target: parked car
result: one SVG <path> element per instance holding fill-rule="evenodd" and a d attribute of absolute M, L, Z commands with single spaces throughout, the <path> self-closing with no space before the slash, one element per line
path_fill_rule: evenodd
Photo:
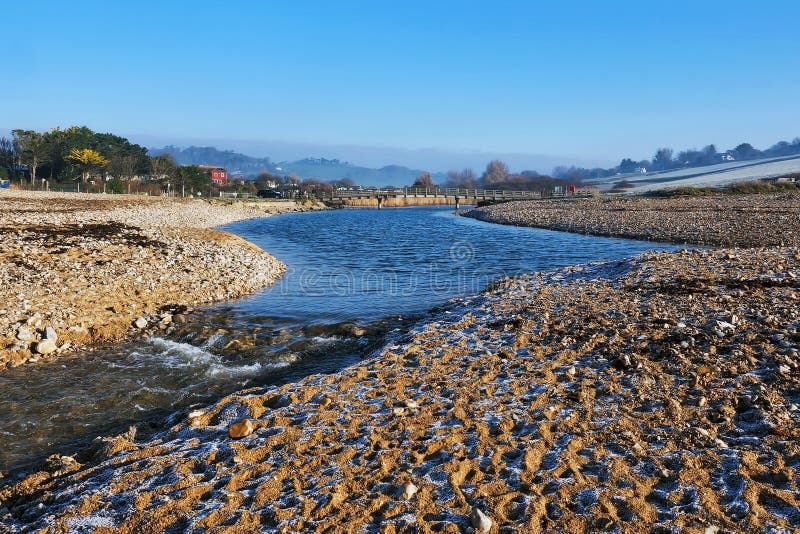
<path fill-rule="evenodd" d="M 262 198 L 283 198 L 283 193 L 280 191 L 272 189 L 267 190 L 259 190 L 257 193 L 257 197 Z"/>

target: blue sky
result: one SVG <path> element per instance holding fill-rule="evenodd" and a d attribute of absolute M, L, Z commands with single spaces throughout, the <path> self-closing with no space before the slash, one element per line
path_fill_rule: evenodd
<path fill-rule="evenodd" d="M 680 149 L 714 143 L 725 149 L 746 140 L 759 147 L 800 135 L 800 47 L 798 2 L 551 2 L 546 5 L 520 1 L 286 2 L 271 1 L 71 2 L 30 0 L 3 5 L 4 78 L 12 74 L 12 82 L 0 84 L 0 128 L 46 128 L 75 124 L 126 135 L 148 144 L 214 144 L 280 159 L 303 155 L 338 157 L 365 164 L 403 163 L 437 170 L 474 164 L 496 154 L 507 156 L 513 166 L 549 171 L 554 163 L 612 163 L 624 156 L 648 158 L 659 145 Z"/>

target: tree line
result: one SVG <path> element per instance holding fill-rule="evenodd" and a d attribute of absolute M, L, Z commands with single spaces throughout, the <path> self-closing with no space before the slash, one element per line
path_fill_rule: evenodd
<path fill-rule="evenodd" d="M 507 164 L 500 160 L 493 160 L 488 163 L 486 169 L 481 175 L 477 175 L 473 169 L 453 170 L 447 172 L 445 182 L 439 185 L 449 188 L 538 191 L 545 193 L 559 187 L 565 188 L 572 183 L 568 179 L 558 178 L 540 174 L 535 171 L 523 171 L 519 173 L 512 173 Z M 412 187 L 432 189 L 436 187 L 430 173 L 424 171 L 412 185 Z"/>
<path fill-rule="evenodd" d="M 66 129 L 56 128 L 43 132 L 20 129 L 12 130 L 12 138 L 0 137 L 0 179 L 10 179 L 21 183 L 26 182 L 33 186 L 45 179 L 50 185 L 60 184 L 89 183 L 95 180 L 106 182 L 110 192 L 124 192 L 124 182 L 133 180 L 152 182 L 168 188 L 178 186 L 190 192 L 207 190 L 211 184 L 208 173 L 196 166 L 178 166 L 170 156 L 149 156 L 146 148 L 114 134 L 95 132 L 85 126 L 72 126 Z"/>

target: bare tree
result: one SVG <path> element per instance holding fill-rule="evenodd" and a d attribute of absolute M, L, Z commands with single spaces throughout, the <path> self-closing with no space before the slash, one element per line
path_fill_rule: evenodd
<path fill-rule="evenodd" d="M 412 187 L 418 188 L 422 188 L 433 189 L 435 188 L 432 178 L 431 174 L 428 172 L 424 172 L 420 174 L 412 185 Z"/>
<path fill-rule="evenodd" d="M 485 185 L 491 185 L 506 182 L 509 175 L 509 170 L 507 165 L 503 162 L 499 160 L 493 160 L 488 165 L 482 179 Z"/>
<path fill-rule="evenodd" d="M 126 179 L 130 180 L 135 176 L 139 165 L 139 159 L 131 155 L 126 156 L 113 156 L 108 164 L 107 171 L 109 175 L 116 179 L 122 180 Z"/>
<path fill-rule="evenodd" d="M 152 181 L 169 182 L 174 177 L 177 167 L 172 157 L 168 155 L 163 155 L 150 158 L 150 177 Z"/>

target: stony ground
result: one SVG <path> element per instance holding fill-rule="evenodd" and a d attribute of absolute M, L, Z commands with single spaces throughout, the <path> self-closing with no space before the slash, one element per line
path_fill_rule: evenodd
<path fill-rule="evenodd" d="M 75 457 L 52 456 L 43 470 L 0 490 L 0 523 L 10 532 L 371 532 L 796 532 L 800 527 L 800 397 L 798 287 L 800 252 L 796 247 L 652 254 L 627 261 L 584 266 L 504 280 L 483 294 L 453 304 L 414 329 L 407 339 L 391 344 L 370 360 L 334 375 L 313 377 L 275 389 L 244 391 L 190 414 L 156 439 L 137 441 L 135 432 L 98 442 L 94 450 Z"/>
<path fill-rule="evenodd" d="M 306 209 L 293 203 L 189 200 L 179 201 L 142 197 L 19 192 L 4 190 L 0 194 L 0 368 L 38 361 L 90 343 L 120 339 L 142 326 L 167 325 L 187 307 L 236 297 L 269 285 L 282 274 L 285 266 L 262 250 L 233 235 L 208 228 L 243 219 Z"/>
<path fill-rule="evenodd" d="M 538 227 L 556 230 L 588 234 L 667 242 L 717 246 L 800 246 L 800 193 L 765 195 L 722 195 L 695 197 L 663 198 L 625 197 L 509 202 L 467 211 L 462 215 L 490 222 L 513 225 Z"/>

